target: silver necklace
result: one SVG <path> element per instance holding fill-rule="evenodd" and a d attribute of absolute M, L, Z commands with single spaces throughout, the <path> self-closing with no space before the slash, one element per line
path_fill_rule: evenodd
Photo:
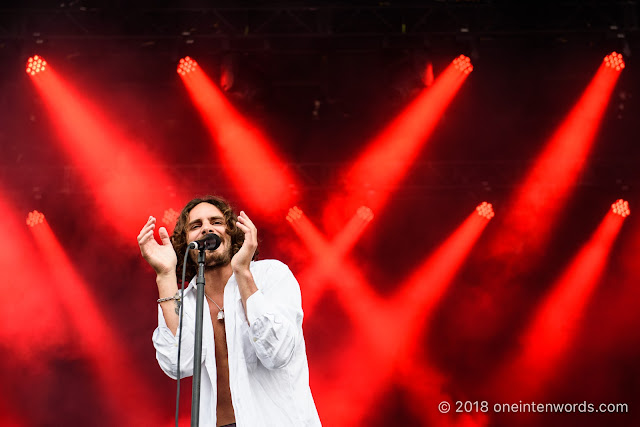
<path fill-rule="evenodd" d="M 224 320 L 225 315 L 224 314 L 224 309 L 219 306 L 216 302 L 205 293 L 205 295 L 207 298 L 208 299 L 215 304 L 215 305 L 219 310 L 217 317 L 218 320 Z"/>

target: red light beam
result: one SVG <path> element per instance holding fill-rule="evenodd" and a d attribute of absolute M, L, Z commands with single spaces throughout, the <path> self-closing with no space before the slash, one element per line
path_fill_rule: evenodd
<path fill-rule="evenodd" d="M 556 378 L 560 375 L 557 371 L 562 358 L 570 347 L 579 327 L 584 311 L 605 268 L 610 251 L 623 223 L 623 217 L 610 211 L 590 238 L 552 287 L 550 293 L 543 299 L 522 339 L 522 350 L 504 373 L 500 377 L 506 390 L 517 390 L 526 396 L 536 395 L 552 378 Z"/>
<path fill-rule="evenodd" d="M 525 244 L 528 252 L 535 253 L 544 247 L 549 238 L 551 229 L 565 204 L 567 198 L 586 162 L 609 99 L 621 72 L 611 67 L 604 61 L 578 101 L 549 141 L 520 186 L 520 190 L 509 204 L 508 215 L 503 231 L 496 238 L 492 248 L 493 253 L 502 253 Z"/>
<path fill-rule="evenodd" d="M 342 175 L 342 181 L 347 183 L 346 194 L 333 197 L 326 206 L 325 217 L 330 219 L 330 223 L 339 224 L 345 219 L 344 213 L 353 211 L 357 206 L 364 205 L 368 206 L 374 211 L 378 211 L 390 195 L 393 189 L 405 175 L 410 165 L 415 159 L 419 151 L 432 133 L 444 112 L 473 68 L 466 57 L 461 56 L 452 62 L 435 81 L 432 86 L 427 88 L 392 122 L 371 143 L 367 149 Z"/>
<path fill-rule="evenodd" d="M 437 250 L 426 259 L 394 297 L 394 304 L 402 304 L 405 310 L 411 312 L 413 316 L 426 316 L 440 300 L 448 285 L 455 276 L 490 220 L 480 215 L 475 209 L 458 228 L 439 246 Z M 479 205 L 479 208 L 486 205 Z"/>
<path fill-rule="evenodd" d="M 139 145 L 125 139 L 95 106 L 64 82 L 62 78 L 49 66 L 46 71 L 31 75 L 31 80 L 40 93 L 51 116 L 53 124 L 60 136 L 58 140 L 81 172 L 93 191 L 105 217 L 109 219 L 114 228 L 128 238 L 137 233 L 150 212 L 160 212 L 173 202 L 168 194 L 169 190 L 175 188 L 171 179 L 152 167 L 158 164 L 151 154 Z"/>
<path fill-rule="evenodd" d="M 77 344 L 79 351 L 89 356 L 94 364 L 95 372 L 103 388 L 107 402 L 111 405 L 111 413 L 117 417 L 120 425 L 159 425 L 158 411 L 153 405 L 151 399 L 154 393 L 144 385 L 144 381 L 131 367 L 135 365 L 122 348 L 124 344 L 121 339 L 117 339 L 99 306 L 87 289 L 87 284 L 81 279 L 46 220 L 35 227 L 29 228 L 33 235 L 31 240 L 37 243 L 41 255 L 47 262 L 50 277 L 47 282 L 55 289 L 56 299 L 68 314 L 78 334 Z"/>
<path fill-rule="evenodd" d="M 49 279 L 38 267 L 38 263 L 34 261 L 31 235 L 24 232 L 25 226 L 24 220 L 20 220 L 13 207 L 5 198 L 2 190 L 0 190 L 0 233 L 4 240 L 0 250 L 0 292 L 7 297 L 0 299 L 0 339 L 12 345 L 6 347 L 6 351 L 11 353 L 16 360 L 36 370 L 46 366 L 46 355 L 62 344 L 67 337 L 64 328 L 60 327 L 64 320 L 60 312 L 51 302 L 57 297 L 47 284 Z"/>
<path fill-rule="evenodd" d="M 255 127 L 251 125 L 234 109 L 221 92 L 197 64 L 188 56 L 179 66 L 178 72 L 194 103 L 200 112 L 213 139 L 219 148 L 221 158 L 216 161 L 229 167 L 232 180 L 244 202 L 255 210 L 268 214 L 273 214 L 285 209 L 293 203 L 293 190 L 296 186 L 293 177 L 267 140 Z"/>

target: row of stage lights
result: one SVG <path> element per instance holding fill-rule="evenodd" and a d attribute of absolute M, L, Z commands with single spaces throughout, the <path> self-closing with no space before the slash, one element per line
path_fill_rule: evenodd
<path fill-rule="evenodd" d="M 41 56 L 36 55 L 29 58 L 27 62 L 26 73 L 32 76 L 45 71 L 47 63 Z M 604 65 L 620 72 L 625 66 L 623 56 L 619 53 L 613 52 L 604 58 Z M 198 66 L 197 62 L 188 56 L 180 60 L 177 69 L 177 73 L 184 76 L 196 70 Z M 468 74 L 473 70 L 470 58 L 460 54 L 453 62 L 454 67 L 463 73 Z M 624 218 L 630 214 L 628 203 L 621 199 L 612 205 L 612 211 Z M 495 215 L 491 203 L 484 202 L 476 208 L 478 215 L 489 220 Z M 44 214 L 34 211 L 29 213 L 27 220 L 27 224 L 32 227 L 42 223 L 44 220 Z M 168 225 L 174 225 L 179 213 L 172 209 L 165 210 L 163 218 L 164 223 Z M 286 218 L 289 222 L 294 222 L 302 217 L 302 211 L 298 208 L 294 206 L 289 212 Z M 366 221 L 370 221 L 373 217 L 372 210 L 364 206 L 359 209 L 357 213 L 360 218 Z"/>
<path fill-rule="evenodd" d="M 611 205 L 611 211 L 615 214 L 625 218 L 630 215 L 629 203 L 623 199 L 619 199 Z M 484 202 L 476 207 L 476 213 L 481 217 L 491 221 L 495 214 L 491 203 Z M 27 213 L 26 224 L 32 228 L 43 223 L 45 218 L 44 214 L 36 210 Z M 171 208 L 164 211 L 163 223 L 168 226 L 174 226 L 180 213 Z M 302 209 L 295 206 L 289 210 L 285 220 L 293 223 L 301 219 L 303 215 Z M 357 216 L 364 221 L 368 222 L 372 220 L 374 216 L 373 211 L 369 208 L 365 206 L 361 206 L 357 211 Z"/>
<path fill-rule="evenodd" d="M 47 63 L 41 56 L 37 55 L 29 58 L 27 62 L 26 73 L 33 76 L 41 72 L 45 71 Z M 619 71 L 625 68 L 625 65 L 622 54 L 614 52 L 604 57 L 604 61 L 606 66 Z M 183 76 L 196 70 L 198 66 L 197 62 L 188 56 L 179 60 L 177 68 L 177 73 Z M 460 54 L 453 62 L 456 69 L 465 74 L 469 74 L 473 69 L 470 58 Z"/>

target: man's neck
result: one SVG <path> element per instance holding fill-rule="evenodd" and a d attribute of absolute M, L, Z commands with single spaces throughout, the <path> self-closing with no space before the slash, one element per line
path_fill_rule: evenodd
<path fill-rule="evenodd" d="M 222 295 L 224 292 L 224 288 L 232 274 L 232 268 L 230 263 L 223 265 L 219 265 L 205 269 L 205 289 L 209 295 Z"/>

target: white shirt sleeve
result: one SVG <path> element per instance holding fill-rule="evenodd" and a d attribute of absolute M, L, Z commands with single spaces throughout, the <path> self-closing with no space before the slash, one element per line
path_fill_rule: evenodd
<path fill-rule="evenodd" d="M 179 335 L 180 333 L 179 326 L 175 337 L 167 326 L 163 314 L 162 309 L 158 305 L 158 326 L 155 330 L 152 338 L 154 346 L 156 350 L 156 358 L 161 368 L 167 375 L 173 379 L 177 379 L 177 362 Z M 181 370 L 180 374 L 182 378 L 193 375 L 194 334 L 193 326 L 194 322 L 187 309 L 184 314 L 184 320 L 182 344 L 180 358 Z M 206 349 L 202 349 L 202 360 L 205 361 Z"/>
<path fill-rule="evenodd" d="M 246 308 L 249 325 L 249 335 L 257 356 L 263 365 L 269 369 L 278 369 L 286 366 L 293 356 L 297 344 L 301 339 L 301 329 L 303 314 L 301 304 L 301 296 L 299 284 L 287 266 L 280 262 L 275 260 L 269 263 L 268 270 L 254 279 L 259 289 L 247 299 Z"/>

